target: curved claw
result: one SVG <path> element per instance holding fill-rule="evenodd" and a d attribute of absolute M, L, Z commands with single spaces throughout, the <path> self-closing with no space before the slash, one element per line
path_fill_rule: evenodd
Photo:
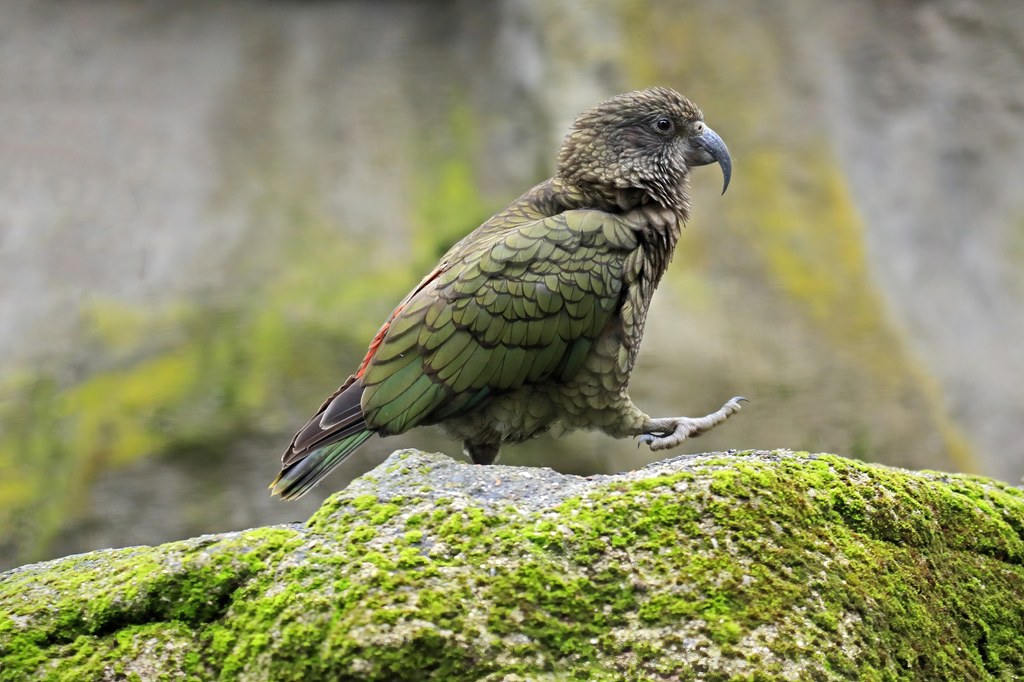
<path fill-rule="evenodd" d="M 645 443 L 653 450 L 660 450 L 678 445 L 683 439 L 699 437 L 742 409 L 741 402 L 750 402 L 744 396 L 735 396 L 729 400 L 716 411 L 702 417 L 683 417 L 648 419 L 645 425 L 646 431 L 638 436 L 638 448 L 640 443 Z"/>

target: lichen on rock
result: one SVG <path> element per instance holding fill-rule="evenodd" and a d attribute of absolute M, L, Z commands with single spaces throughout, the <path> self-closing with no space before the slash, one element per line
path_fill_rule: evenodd
<path fill-rule="evenodd" d="M 148 547 L 105 550 L 16 569 L 0 576 L 0 680 L 41 679 L 445 680 L 940 679 L 1009 678 L 1024 671 L 1024 490 L 977 477 L 893 469 L 828 455 L 759 451 L 683 456 L 620 475 L 582 478 L 540 469 L 470 466 L 439 455 L 402 450 L 326 502 L 307 523 L 256 529 Z"/>

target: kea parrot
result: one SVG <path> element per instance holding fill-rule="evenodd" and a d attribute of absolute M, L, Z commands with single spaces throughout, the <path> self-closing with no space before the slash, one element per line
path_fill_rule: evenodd
<path fill-rule="evenodd" d="M 637 437 L 654 451 L 672 447 L 713 428 L 738 411 L 743 397 L 730 398 L 719 410 L 702 417 L 651 418 L 635 405 L 626 392 L 652 296 L 669 263 L 689 211 L 688 180 L 692 168 L 717 162 L 724 176 L 723 195 L 730 181 L 731 159 L 724 141 L 704 122 L 702 112 L 692 102 L 669 88 L 656 87 L 614 96 L 578 116 L 559 150 L 555 176 L 538 184 L 455 244 L 393 311 L 377 332 L 357 369 L 297 433 L 282 458 L 282 469 L 269 488 L 286 500 L 302 496 L 372 435 L 391 436 L 421 425 L 440 425 L 450 436 L 463 442 L 466 454 L 477 464 L 493 464 L 503 443 L 517 443 L 551 430 L 597 429 L 613 437 Z"/>

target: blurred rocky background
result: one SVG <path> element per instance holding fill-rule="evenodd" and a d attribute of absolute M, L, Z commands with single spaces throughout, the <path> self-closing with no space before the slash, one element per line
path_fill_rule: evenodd
<path fill-rule="evenodd" d="M 697 101 L 734 154 L 733 185 L 723 198 L 716 169 L 697 173 L 694 215 L 652 311 L 631 395 L 649 413 L 702 415 L 736 393 L 752 399 L 739 417 L 680 451 L 784 447 L 827 451 L 903 466 L 977 472 L 1016 482 L 1024 471 L 1024 6 L 1011 0 L 691 1 L 549 1 L 157 2 L 11 0 L 0 7 L 0 567 L 99 547 L 146 543 L 307 517 L 324 496 L 406 444 L 459 456 L 459 446 L 431 429 L 371 442 L 301 503 L 280 503 L 265 491 L 292 432 L 353 369 L 381 320 L 452 242 L 552 171 L 555 151 L 574 114 L 611 94 L 653 84 L 671 85 Z M 580 434 L 505 449 L 502 462 L 584 473 L 630 470 L 659 457 L 631 442 Z"/>

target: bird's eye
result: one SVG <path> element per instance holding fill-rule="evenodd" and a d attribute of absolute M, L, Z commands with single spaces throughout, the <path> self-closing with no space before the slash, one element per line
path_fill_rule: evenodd
<path fill-rule="evenodd" d="M 673 129 L 673 124 L 671 120 L 667 117 L 662 116 L 655 120 L 654 126 L 656 130 L 662 133 L 667 133 Z"/>

